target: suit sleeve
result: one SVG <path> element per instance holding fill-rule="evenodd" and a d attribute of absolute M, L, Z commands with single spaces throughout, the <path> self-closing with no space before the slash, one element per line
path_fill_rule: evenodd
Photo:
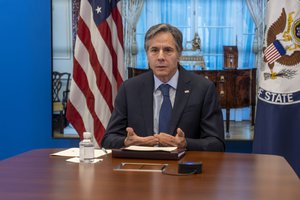
<path fill-rule="evenodd" d="M 115 100 L 114 110 L 113 111 L 106 130 L 103 138 L 101 143 L 102 147 L 110 149 L 115 148 L 122 148 L 124 145 L 124 141 L 126 137 L 127 117 L 126 95 L 126 92 L 124 84 L 120 87 L 120 89 Z"/>
<path fill-rule="evenodd" d="M 188 150 L 216 151 L 225 151 L 224 134 L 224 128 L 222 112 L 219 104 L 214 84 L 213 83 L 209 85 L 204 98 L 204 102 L 202 108 L 200 120 L 200 133 L 197 134 L 201 135 L 199 139 L 187 138 L 187 146 Z"/>

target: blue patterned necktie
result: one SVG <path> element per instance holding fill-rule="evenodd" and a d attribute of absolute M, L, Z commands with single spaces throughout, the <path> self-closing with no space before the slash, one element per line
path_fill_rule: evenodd
<path fill-rule="evenodd" d="M 159 86 L 159 88 L 161 91 L 163 96 L 163 100 L 160 111 L 159 116 L 159 132 L 161 132 L 168 133 L 169 129 L 169 123 L 171 118 L 172 108 L 172 107 L 170 99 L 169 92 L 170 85 L 167 84 L 163 84 Z"/>

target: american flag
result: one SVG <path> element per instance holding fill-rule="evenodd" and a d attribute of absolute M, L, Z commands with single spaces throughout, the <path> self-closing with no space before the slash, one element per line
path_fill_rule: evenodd
<path fill-rule="evenodd" d="M 271 64 L 281 57 L 286 54 L 286 52 L 284 48 L 281 43 L 277 40 L 276 40 L 272 43 L 265 49 L 264 54 L 266 59 L 269 64 Z"/>
<path fill-rule="evenodd" d="M 78 133 L 81 140 L 83 137 L 83 132 L 87 131 L 93 133 L 95 140 L 95 145 L 100 144 L 113 108 L 113 104 L 117 91 L 124 79 L 125 71 L 123 59 L 123 29 L 121 13 L 121 0 L 81 0 L 74 54 L 73 77 L 71 84 L 70 95 L 67 107 L 67 120 L 71 123 Z"/>

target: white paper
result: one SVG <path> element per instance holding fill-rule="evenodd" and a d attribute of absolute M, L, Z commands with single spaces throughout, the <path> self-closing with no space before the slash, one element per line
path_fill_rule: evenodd
<path fill-rule="evenodd" d="M 57 156 L 74 157 L 79 157 L 79 148 L 71 148 L 58 152 L 51 154 L 49 154 L 53 156 Z M 111 150 L 95 149 L 94 152 L 94 158 L 97 158 L 103 156 L 103 155 L 111 153 Z"/>
<path fill-rule="evenodd" d="M 79 157 L 72 157 L 74 158 L 70 158 L 66 160 L 66 161 L 74 163 L 80 163 L 80 161 Z M 100 161 L 103 161 L 103 159 L 93 159 L 93 162 L 90 163 L 96 163 Z"/>
<path fill-rule="evenodd" d="M 177 149 L 177 147 L 157 147 L 141 146 L 130 146 L 125 148 L 123 148 L 127 150 L 140 151 L 165 151 L 169 152 L 173 151 Z"/>

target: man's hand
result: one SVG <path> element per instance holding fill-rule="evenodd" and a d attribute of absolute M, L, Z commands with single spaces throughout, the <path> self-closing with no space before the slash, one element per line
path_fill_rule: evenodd
<path fill-rule="evenodd" d="M 155 137 L 159 139 L 159 142 L 160 146 L 175 146 L 179 148 L 186 148 L 186 146 L 187 146 L 184 132 L 179 128 L 177 128 L 177 133 L 175 137 L 169 134 L 165 133 L 155 134 Z"/>
<path fill-rule="evenodd" d="M 177 142 L 177 147 L 180 148 L 186 148 L 187 145 L 185 135 L 183 131 L 179 128 L 177 128 L 177 133 L 175 137 L 175 141 Z"/>
<path fill-rule="evenodd" d="M 125 139 L 124 144 L 126 147 L 129 146 L 133 145 L 144 146 L 154 146 L 158 144 L 159 143 L 159 139 L 153 136 L 141 137 L 137 135 L 131 127 L 127 127 L 126 129 L 127 133 L 127 137 Z"/>

